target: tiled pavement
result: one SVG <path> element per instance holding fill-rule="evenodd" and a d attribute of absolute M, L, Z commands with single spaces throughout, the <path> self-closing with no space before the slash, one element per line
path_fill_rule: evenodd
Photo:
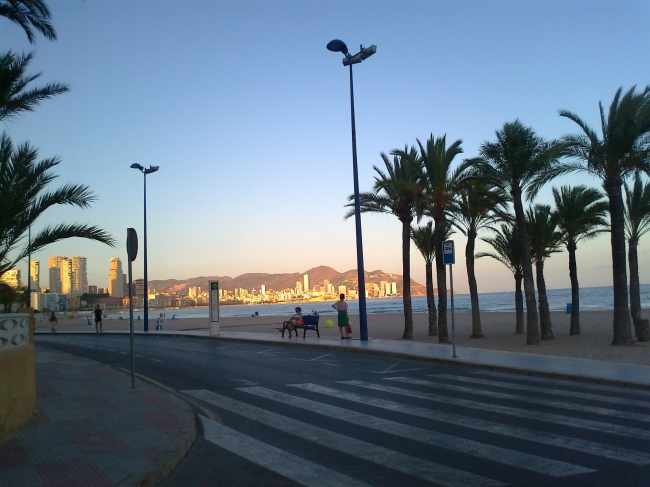
<path fill-rule="evenodd" d="M 108 487 L 121 484 L 136 484 L 160 466 L 158 456 L 175 448 L 181 450 L 190 443 L 188 433 L 195 431 L 193 412 L 187 404 L 171 394 L 137 380 L 136 389 L 131 389 L 131 377 L 103 365 L 37 346 L 36 355 L 37 410 L 31 421 L 17 433 L 0 444 L 0 487 L 60 487 L 85 486 Z M 179 460 L 186 451 L 178 451 Z"/>

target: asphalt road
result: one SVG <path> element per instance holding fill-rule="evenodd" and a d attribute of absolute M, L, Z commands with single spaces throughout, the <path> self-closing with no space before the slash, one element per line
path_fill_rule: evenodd
<path fill-rule="evenodd" d="M 507 374 L 374 356 L 295 347 L 270 346 L 221 340 L 149 336 L 136 338 L 136 372 L 181 392 L 195 403 L 200 419 L 200 436 L 186 457 L 159 486 L 300 486 L 419 486 L 442 485 L 452 487 L 496 486 L 647 487 L 650 483 L 650 392 Z M 121 368 L 130 368 L 128 335 L 82 335 L 37 335 L 36 343 Z"/>

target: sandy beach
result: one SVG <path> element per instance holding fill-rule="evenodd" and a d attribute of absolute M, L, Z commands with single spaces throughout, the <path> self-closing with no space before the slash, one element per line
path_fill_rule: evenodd
<path fill-rule="evenodd" d="M 455 313 L 457 346 L 505 351 L 592 359 L 620 363 L 650 365 L 650 342 L 638 343 L 634 346 L 611 346 L 613 311 L 587 311 L 581 313 L 581 336 L 568 336 L 570 315 L 562 312 L 553 312 L 552 317 L 555 340 L 544 341 L 538 346 L 526 345 L 525 335 L 515 335 L 515 314 L 506 312 L 486 312 L 481 314 L 483 333 L 488 338 L 476 339 L 468 338 L 471 334 L 471 313 Z M 403 334 L 404 320 L 402 314 L 370 314 L 367 319 L 370 339 L 400 340 Z M 269 333 L 276 333 L 285 317 L 250 317 L 222 318 L 220 323 L 222 331 L 239 331 Z M 438 344 L 438 337 L 428 337 L 428 322 L 427 313 L 414 314 L 414 340 L 442 346 L 451 346 Z M 207 319 L 194 318 L 186 319 L 167 320 L 165 331 L 173 331 L 207 329 Z M 89 331 L 93 329 L 85 319 L 72 319 L 60 317 L 58 331 Z M 128 331 L 128 320 L 104 320 L 104 331 Z M 335 317 L 327 315 L 321 315 L 319 330 L 322 336 L 338 337 L 338 330 L 336 326 L 330 329 L 325 327 L 325 321 Z M 37 315 L 36 331 L 50 331 L 46 316 Z M 351 315 L 353 337 L 359 337 L 358 316 Z M 155 319 L 150 319 L 150 331 L 155 331 Z M 142 330 L 142 321 L 136 321 L 136 330 Z M 646 318 L 650 317 L 650 313 L 646 309 L 643 313 Z M 451 316 L 449 315 L 449 332 L 451 336 Z M 315 333 L 308 331 L 309 336 Z"/>

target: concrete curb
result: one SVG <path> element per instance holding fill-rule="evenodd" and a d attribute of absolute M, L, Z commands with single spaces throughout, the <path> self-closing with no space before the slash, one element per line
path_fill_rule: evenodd
<path fill-rule="evenodd" d="M 333 344 L 308 343 L 292 341 L 282 342 L 269 341 L 262 339 L 215 336 L 187 335 L 188 334 L 168 332 L 163 334 L 154 332 L 138 333 L 137 336 L 174 337 L 209 339 L 247 343 L 270 344 L 281 346 L 304 347 L 345 352 L 357 353 L 433 363 L 466 367 L 482 370 L 486 370 L 538 377 L 567 380 L 576 382 L 593 383 L 633 389 L 650 390 L 650 385 L 642 384 L 620 380 L 588 377 L 569 373 L 547 372 L 514 367 L 483 364 L 475 363 L 456 358 L 429 357 L 382 350 L 351 348 Z M 84 335 L 90 332 L 65 332 L 65 334 L 75 334 Z M 44 332 L 44 336 L 51 333 Z"/>
<path fill-rule="evenodd" d="M 147 467 L 135 473 L 117 485 L 117 487 L 152 487 L 161 481 L 177 466 L 194 444 L 197 434 L 197 420 L 191 405 L 181 397 L 166 390 L 147 380 L 149 386 L 158 389 L 179 399 L 182 403 L 184 409 L 183 416 L 183 423 L 179 432 L 163 451 L 152 460 Z M 38 347 L 47 348 L 62 354 L 71 355 L 80 360 L 85 360 L 109 368 L 117 373 L 126 374 L 124 371 L 94 360 L 79 356 L 43 345 L 37 344 Z"/>

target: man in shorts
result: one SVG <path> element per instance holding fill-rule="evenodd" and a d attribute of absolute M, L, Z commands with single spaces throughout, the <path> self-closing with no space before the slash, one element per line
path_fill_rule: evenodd
<path fill-rule="evenodd" d="M 94 311 L 95 319 L 95 324 L 96 332 L 101 333 L 102 331 L 102 310 L 99 304 L 98 303 Z"/>

